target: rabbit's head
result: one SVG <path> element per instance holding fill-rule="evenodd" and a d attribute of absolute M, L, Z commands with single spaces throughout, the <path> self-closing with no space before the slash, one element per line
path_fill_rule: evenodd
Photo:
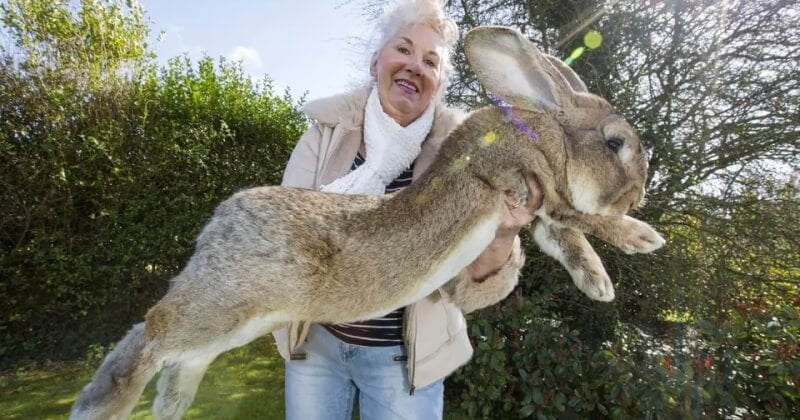
<path fill-rule="evenodd" d="M 518 31 L 510 28 L 486 26 L 473 29 L 465 36 L 465 49 L 467 58 L 478 79 L 489 92 L 518 110 L 544 112 L 554 117 L 563 133 L 564 145 L 558 151 L 563 157 L 553 160 L 563 162 L 563 168 L 552 168 L 556 171 L 564 171 L 559 177 L 564 183 L 556 187 L 571 203 L 576 210 L 586 213 L 602 215 L 620 215 L 642 203 L 647 172 L 647 162 L 644 150 L 635 131 L 614 109 L 605 99 L 587 92 L 585 85 L 573 70 L 554 57 L 543 54 Z"/>

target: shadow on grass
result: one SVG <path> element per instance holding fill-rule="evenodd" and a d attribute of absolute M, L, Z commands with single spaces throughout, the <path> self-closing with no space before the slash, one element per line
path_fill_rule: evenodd
<path fill-rule="evenodd" d="M 255 341 L 244 347 L 225 353 L 213 362 L 200 385 L 196 399 L 184 417 L 190 419 L 282 419 L 284 412 L 283 383 L 284 368 L 271 337 L 271 335 Z M 49 371 L 40 371 L 0 377 L 0 412 L 4 419 L 62 419 L 67 417 L 70 408 L 80 391 L 89 381 L 95 368 L 68 367 Z M 150 409 L 155 393 L 155 378 L 148 386 L 132 414 L 131 419 L 151 419 Z"/>

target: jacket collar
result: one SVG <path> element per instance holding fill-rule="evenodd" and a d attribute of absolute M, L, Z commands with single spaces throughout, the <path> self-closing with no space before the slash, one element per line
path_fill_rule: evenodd
<path fill-rule="evenodd" d="M 363 127 L 364 109 L 372 86 L 366 85 L 351 91 L 310 101 L 302 106 L 302 111 L 310 118 L 320 124 L 333 126 L 340 125 L 349 129 L 358 129 Z"/>

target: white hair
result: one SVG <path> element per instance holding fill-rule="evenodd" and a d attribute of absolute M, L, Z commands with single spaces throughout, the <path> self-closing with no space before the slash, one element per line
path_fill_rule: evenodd
<path fill-rule="evenodd" d="M 446 89 L 452 70 L 452 63 L 451 59 L 452 51 L 459 37 L 458 28 L 454 20 L 445 15 L 444 8 L 444 0 L 394 0 L 387 3 L 378 22 L 376 31 L 377 41 L 374 45 L 373 53 L 379 51 L 403 29 L 411 25 L 420 23 L 430 25 L 442 38 L 446 47 L 445 53 L 442 58 L 440 84 L 437 95 L 442 94 Z"/>

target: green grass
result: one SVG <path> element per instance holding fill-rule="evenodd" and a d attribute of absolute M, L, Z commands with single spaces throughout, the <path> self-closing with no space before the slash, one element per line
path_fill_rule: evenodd
<path fill-rule="evenodd" d="M 242 347 L 223 354 L 213 362 L 200 385 L 197 396 L 184 419 L 284 419 L 284 400 L 283 387 L 284 365 L 270 335 Z M 71 406 L 80 391 L 88 382 L 97 366 L 79 365 L 0 376 L 0 419 L 63 419 L 67 417 Z M 130 418 L 136 420 L 151 419 L 150 410 L 155 393 L 156 377 L 147 387 Z M 446 406 L 445 420 L 462 420 L 468 418 Z"/>
<path fill-rule="evenodd" d="M 283 361 L 278 354 L 271 337 L 265 337 L 246 346 L 226 353 L 213 362 L 200 385 L 196 399 L 184 417 L 188 419 L 282 419 L 284 411 L 283 380 L 284 370 Z M 47 370 L 0 376 L 0 416 L 4 419 L 62 419 L 67 417 L 70 408 L 82 388 L 89 380 L 96 367 L 75 366 Z M 146 388 L 130 419 L 152 419 L 149 412 L 155 393 L 155 379 Z"/>

